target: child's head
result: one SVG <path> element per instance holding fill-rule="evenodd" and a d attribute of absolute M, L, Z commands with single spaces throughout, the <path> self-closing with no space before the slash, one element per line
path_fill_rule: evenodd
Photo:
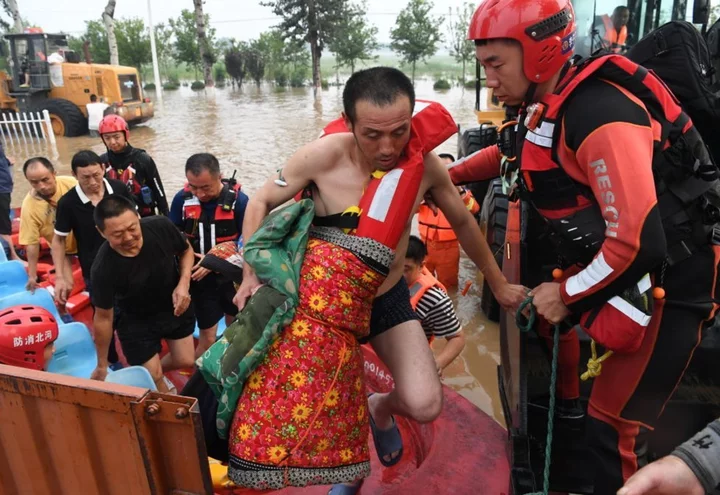
<path fill-rule="evenodd" d="M 427 254 L 427 250 L 425 245 L 418 236 L 410 235 L 404 265 L 404 276 L 408 284 L 411 285 L 419 278 L 422 273 L 425 258 Z"/>
<path fill-rule="evenodd" d="M 57 322 L 51 313 L 41 307 L 29 305 L 18 305 L 0 311 L 0 364 L 9 365 L 44 371 L 54 352 L 54 343 L 59 334 Z"/>

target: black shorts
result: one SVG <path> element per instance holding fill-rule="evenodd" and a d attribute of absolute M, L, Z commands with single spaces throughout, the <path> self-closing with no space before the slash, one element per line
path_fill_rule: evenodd
<path fill-rule="evenodd" d="M 190 291 L 192 302 L 197 320 L 198 327 L 202 330 L 210 328 L 216 324 L 225 315 L 230 315 L 234 317 L 238 312 L 238 309 L 232 301 L 236 291 L 235 290 L 232 281 L 221 279 L 214 274 L 210 274 L 198 282 L 191 282 Z"/>
<path fill-rule="evenodd" d="M 117 332 L 123 352 L 130 365 L 142 365 L 155 355 L 160 353 L 162 348 L 161 339 L 172 340 L 177 340 L 193 335 L 195 323 L 193 311 L 191 307 L 181 317 L 176 317 L 171 313 L 161 313 L 144 318 L 133 318 L 124 313 L 120 317 L 118 324 Z"/>
<path fill-rule="evenodd" d="M 385 293 L 375 298 L 372 309 L 370 324 L 370 333 L 366 338 L 359 340 L 362 344 L 369 340 L 402 323 L 413 320 L 420 320 L 411 305 L 409 289 L 404 277 L 401 277 L 399 281 L 390 289 Z"/>
<path fill-rule="evenodd" d="M 0 235 L 12 235 L 12 224 L 10 216 L 11 193 L 0 193 Z"/>

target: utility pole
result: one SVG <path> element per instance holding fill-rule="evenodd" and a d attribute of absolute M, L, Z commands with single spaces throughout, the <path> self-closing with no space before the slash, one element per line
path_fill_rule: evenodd
<path fill-rule="evenodd" d="M 154 25 L 153 25 L 151 9 L 151 0 L 148 0 L 148 18 L 150 35 L 152 58 L 154 77 L 156 96 L 157 102 L 162 109 L 163 106 L 163 91 L 160 76 L 158 60 L 155 37 Z"/>

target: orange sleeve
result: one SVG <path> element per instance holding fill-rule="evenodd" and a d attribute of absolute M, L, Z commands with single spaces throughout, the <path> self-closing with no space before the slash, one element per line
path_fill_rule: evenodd
<path fill-rule="evenodd" d="M 666 242 L 658 208 L 652 170 L 653 136 L 651 127 L 624 122 L 610 122 L 592 131 L 582 142 L 575 153 L 576 163 L 572 164 L 578 177 L 586 178 L 606 222 L 605 239 L 599 252 L 588 266 L 564 282 L 560 288 L 563 300 L 572 312 L 580 313 L 602 304 L 638 281 L 662 262 L 666 254 Z"/>
<path fill-rule="evenodd" d="M 492 145 L 460 159 L 449 165 L 448 169 L 453 183 L 457 185 L 484 180 L 492 179 L 499 176 L 500 172 L 500 153 L 497 146 Z"/>
<path fill-rule="evenodd" d="M 476 200 L 473 194 L 468 190 L 463 190 L 463 201 L 466 207 L 470 213 L 474 215 L 478 213 L 480 209 L 480 205 Z"/>

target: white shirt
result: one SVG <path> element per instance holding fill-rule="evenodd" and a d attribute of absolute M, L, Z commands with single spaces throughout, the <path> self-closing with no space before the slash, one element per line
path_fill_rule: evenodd
<path fill-rule="evenodd" d="M 87 110 L 88 114 L 88 130 L 98 130 L 99 123 L 103 118 L 103 114 L 105 109 L 109 107 L 109 105 L 105 103 L 98 102 L 94 103 L 90 103 L 86 105 Z"/>

